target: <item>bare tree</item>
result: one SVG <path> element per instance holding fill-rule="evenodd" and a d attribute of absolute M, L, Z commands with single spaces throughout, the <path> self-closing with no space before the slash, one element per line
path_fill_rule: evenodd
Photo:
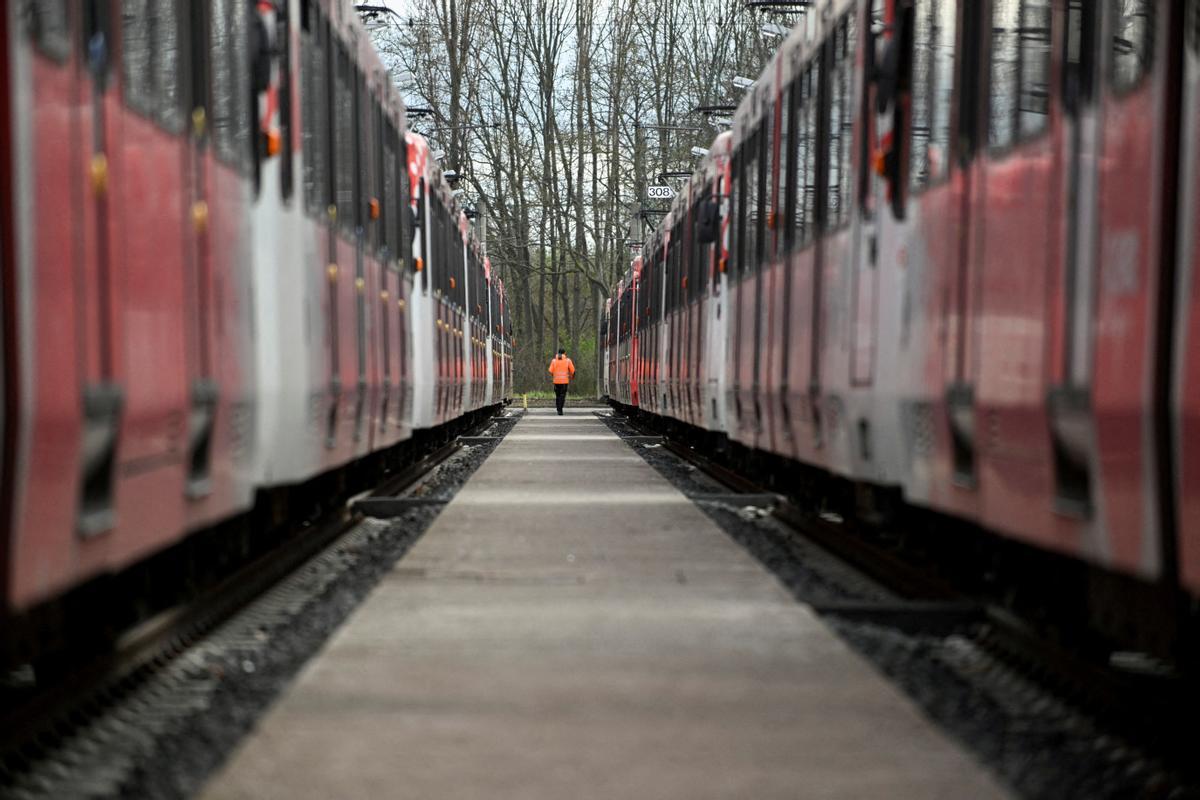
<path fill-rule="evenodd" d="M 518 388 L 538 388 L 544 381 L 544 360 L 559 343 L 576 353 L 584 387 L 594 385 L 593 339 L 608 289 L 628 266 L 626 241 L 642 232 L 635 222 L 648 181 L 664 170 L 686 170 L 692 166 L 691 147 L 708 145 L 718 130 L 692 112 L 698 105 L 735 101 L 729 81 L 736 74 L 756 75 L 771 53 L 757 32 L 761 19 L 732 0 L 411 0 L 412 17 L 403 24 L 376 30 L 376 42 L 410 102 L 429 107 L 432 117 L 412 124 L 446 154 L 445 167 L 456 171 L 488 221 L 486 245 L 495 270 L 504 278 L 513 304 Z"/>

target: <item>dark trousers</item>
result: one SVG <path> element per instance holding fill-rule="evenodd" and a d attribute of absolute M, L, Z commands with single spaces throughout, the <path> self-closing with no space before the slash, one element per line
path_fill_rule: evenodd
<path fill-rule="evenodd" d="M 568 388 L 568 384 L 556 384 L 554 385 L 556 396 L 556 407 L 559 414 L 562 415 Z"/>

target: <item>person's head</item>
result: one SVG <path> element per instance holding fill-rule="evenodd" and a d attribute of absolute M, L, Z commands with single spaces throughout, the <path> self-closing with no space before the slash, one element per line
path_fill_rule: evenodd
<path fill-rule="evenodd" d="M 560 357 L 564 357 L 566 353 L 565 348 L 559 348 L 556 354 Z"/>

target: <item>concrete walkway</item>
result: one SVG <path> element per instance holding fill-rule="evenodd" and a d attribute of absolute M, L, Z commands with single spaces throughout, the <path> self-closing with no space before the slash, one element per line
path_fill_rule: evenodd
<path fill-rule="evenodd" d="M 927 722 L 914 706 L 853 653 L 694 506 L 594 417 L 594 409 L 571 410 L 562 418 L 541 409 L 529 411 L 410 552 L 307 667 L 204 793 L 209 798 L 846 798 L 990 798 L 1004 796 L 992 778 Z"/>

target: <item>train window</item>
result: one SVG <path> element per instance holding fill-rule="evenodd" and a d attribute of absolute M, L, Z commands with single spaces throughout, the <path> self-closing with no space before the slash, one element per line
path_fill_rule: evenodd
<path fill-rule="evenodd" d="M 30 31 L 39 49 L 46 55 L 59 61 L 66 60 L 70 51 L 70 25 L 67 0 L 33 0 L 26 4 Z"/>
<path fill-rule="evenodd" d="M 285 10 L 281 11 L 277 23 L 277 36 L 279 56 L 279 110 L 281 145 L 281 195 L 284 201 L 290 200 L 294 192 L 294 153 L 292 63 L 292 44 L 286 8 L 288 4 L 282 4 Z"/>
<path fill-rule="evenodd" d="M 765 108 L 762 121 L 763 151 L 761 215 L 765 223 L 760 233 L 760 265 L 772 256 L 771 235 L 775 227 L 774 220 L 776 154 L 775 127 L 775 110 L 773 104 L 768 103 Z"/>
<path fill-rule="evenodd" d="M 355 160 L 355 107 L 353 67 L 345 49 L 339 44 L 335 47 L 336 55 L 334 117 L 335 166 L 334 171 L 334 203 L 336 207 L 338 220 L 346 231 L 352 230 L 355 219 L 355 184 L 357 179 Z"/>
<path fill-rule="evenodd" d="M 457 224 L 459 212 L 455 211 L 453 219 L 454 246 L 458 255 L 456 262 L 458 266 L 457 278 L 455 284 L 455 302 L 463 309 L 466 305 L 466 278 L 468 274 L 467 251 Z"/>
<path fill-rule="evenodd" d="M 741 167 L 741 147 L 730 157 L 730 174 L 728 190 L 727 211 L 725 212 L 730 218 L 728 233 L 726 270 L 732 269 L 739 270 L 741 261 L 740 252 L 742 237 L 741 226 L 744 210 L 744 188 L 741 184 L 741 176 L 743 171 Z"/>
<path fill-rule="evenodd" d="M 730 238 L 726 243 L 727 251 L 725 268 L 728 272 L 732 263 L 734 271 L 742 269 L 742 260 L 740 248 L 742 244 L 742 214 L 744 210 L 742 199 L 744 195 L 742 184 L 742 152 L 740 148 L 730 156 L 730 185 L 727 190 L 730 195 L 726 201 L 726 216 L 730 218 L 730 226 L 727 231 Z"/>
<path fill-rule="evenodd" d="M 676 279 L 675 284 L 677 308 L 684 305 L 689 294 L 688 290 L 690 262 L 689 241 L 686 235 L 687 229 L 686 219 L 681 218 L 675 226 L 674 235 L 679 238 L 673 238 L 676 264 Z"/>
<path fill-rule="evenodd" d="M 989 145 L 993 150 L 1005 150 L 1019 139 L 1031 138 L 1046 129 L 1048 123 L 1049 101 L 1051 9 L 1047 0 L 997 0 L 993 8 L 990 84 Z"/>
<path fill-rule="evenodd" d="M 928 184 L 930 179 L 929 158 L 929 142 L 932 125 L 932 95 L 934 38 L 932 32 L 935 0 L 916 0 L 913 9 L 913 49 L 911 65 L 912 73 L 910 167 L 909 172 L 912 188 L 918 189 Z"/>
<path fill-rule="evenodd" d="M 1114 89 L 1119 92 L 1125 92 L 1134 88 L 1149 69 L 1153 56 L 1154 32 L 1154 10 L 1155 0 L 1112 0 L 1112 62 L 1111 79 Z"/>
<path fill-rule="evenodd" d="M 697 298 L 706 291 L 712 260 L 712 243 L 699 242 L 699 220 L 712 199 L 712 192 L 709 186 L 705 185 L 692 211 L 692 248 L 690 262 L 691 266 L 689 284 L 689 294 L 691 298 Z"/>
<path fill-rule="evenodd" d="M 403 134 L 393 132 L 397 154 L 397 179 L 396 183 L 398 196 L 397 201 L 397 253 L 402 267 L 411 261 L 412 233 L 411 198 L 410 178 L 408 168 L 407 142 Z"/>
<path fill-rule="evenodd" d="M 798 106 L 800 99 L 801 76 L 796 76 L 785 91 L 786 101 L 785 112 L 781 118 L 780 175 L 780 195 L 782 206 L 781 223 L 783 230 L 783 239 L 782 246 L 785 251 L 791 248 L 795 242 L 795 229 L 796 187 L 797 173 L 796 164 L 798 151 L 797 144 L 798 137 L 797 132 Z"/>
<path fill-rule="evenodd" d="M 183 116 L 180 80 L 180 32 L 179 8 L 174 0 L 128 0 L 122 7 L 122 76 L 123 96 L 130 107 L 146 116 L 156 118 L 173 133 L 182 130 Z"/>
<path fill-rule="evenodd" d="M 1065 56 L 1062 77 L 1063 88 L 1061 97 L 1064 107 L 1073 115 L 1078 113 L 1081 107 L 1089 104 L 1094 100 L 1097 56 L 1095 42 L 1098 11 L 1091 0 L 1068 0 L 1063 34 L 1065 39 L 1064 48 Z"/>
<path fill-rule="evenodd" d="M 837 228 L 847 217 L 850 180 L 849 171 L 852 119 L 852 107 L 850 95 L 852 72 L 852 35 L 849 17 L 837 26 L 829 42 L 832 72 L 829 78 L 829 127 L 827 141 L 826 161 L 828 168 L 826 190 L 828 209 L 828 228 Z"/>
<path fill-rule="evenodd" d="M 819 194 L 820 167 L 819 162 L 819 138 L 820 108 L 818 103 L 822 66 L 817 62 L 810 67 L 807 85 L 806 103 L 808 107 L 806 119 L 804 175 L 805 175 L 803 214 L 804 226 L 804 241 L 811 241 L 815 235 Z"/>
<path fill-rule="evenodd" d="M 769 212 L 770 190 L 769 182 L 772 177 L 768 171 L 767 142 L 771 120 L 769 111 L 760 122 L 755 148 L 757 156 L 756 190 L 754 223 L 754 248 L 751 252 L 751 268 L 756 269 L 761 267 L 765 259 L 767 249 L 766 244 L 767 235 L 766 220 Z"/>
<path fill-rule="evenodd" d="M 461 256 L 459 249 L 453 240 L 453 230 L 451 222 L 449 209 L 443 204 L 439 204 L 439 215 L 441 230 L 440 251 L 436 251 L 437 265 L 441 268 L 437 273 L 440 278 L 441 293 L 449 303 L 451 299 L 449 282 L 451 277 L 455 277 L 458 269 L 458 261 Z"/>
<path fill-rule="evenodd" d="M 678 306 L 680 282 L 681 278 L 679 267 L 679 244 L 675 237 L 675 228 L 672 228 L 668 243 L 664 248 L 664 260 L 666 265 L 665 278 L 663 287 L 667 298 L 667 312 L 675 311 Z"/>
<path fill-rule="evenodd" d="M 710 243 L 704 268 L 706 280 L 711 286 L 706 287 L 705 292 L 715 294 L 717 289 L 722 267 L 721 262 L 723 255 L 727 258 L 725 230 L 723 216 L 728 213 L 722 197 L 726 192 L 725 179 L 719 171 L 711 184 L 711 199 L 715 202 L 714 241 Z"/>
<path fill-rule="evenodd" d="M 653 309 L 650 313 L 650 320 L 655 321 L 665 318 L 670 312 L 669 281 L 669 263 L 667 247 L 660 244 L 656 244 L 650 272 L 643 274 L 639 288 L 639 295 L 644 296 L 647 309 Z M 646 314 L 642 315 L 642 322 L 646 322 Z"/>
<path fill-rule="evenodd" d="M 948 173 L 952 143 L 951 111 L 954 91 L 954 76 L 956 59 L 955 46 L 957 30 L 957 0 L 942 0 L 937 5 L 932 21 L 932 77 L 933 86 L 931 93 L 932 103 L 929 142 L 928 169 L 931 180 L 937 180 Z"/>
<path fill-rule="evenodd" d="M 1019 93 L 1019 61 L 1018 28 L 1020 17 L 1020 0 L 994 0 L 992 25 L 992 47 L 990 81 L 990 104 L 989 147 L 999 150 L 1009 147 L 1015 141 L 1015 124 Z"/>
<path fill-rule="evenodd" d="M 156 43 L 153 64 L 156 94 L 156 111 L 159 121 L 171 132 L 181 132 L 184 124 L 184 111 L 181 64 L 183 31 L 182 10 L 177 0 L 159 0 L 160 13 L 155 34 Z"/>
<path fill-rule="evenodd" d="M 698 258 L 697 249 L 695 245 L 695 205 L 683 214 L 678 226 L 681 237 L 681 272 L 683 276 L 683 288 L 682 295 L 684 303 L 688 303 L 695 297 L 698 284 L 695 275 Z"/>
<path fill-rule="evenodd" d="M 366 208 L 371 192 L 372 182 L 369 175 L 370 170 L 369 157 L 373 150 L 371 140 L 371 119 L 370 112 L 371 102 L 361 73 L 355 65 L 352 73 L 353 77 L 354 97 L 352 120 L 352 147 L 351 162 L 354 166 L 355 181 L 353 191 L 354 205 L 353 224 L 355 229 L 361 229 L 365 235 L 368 231 Z M 366 242 L 370 244 L 369 235 Z"/>
<path fill-rule="evenodd" d="M 759 218 L 759 141 L 758 132 L 754 131 L 743 146 L 742 182 L 741 233 L 739 248 L 739 270 L 744 273 L 756 265 Z"/>
<path fill-rule="evenodd" d="M 302 136 L 301 149 L 303 165 L 304 194 L 306 207 L 310 212 L 323 213 L 328 202 L 327 145 L 324 135 L 328 128 L 326 45 L 323 25 L 318 21 L 314 28 L 312 22 L 319 19 L 319 11 L 309 8 L 316 0 L 306 0 L 303 7 L 309 12 L 302 18 L 311 24 L 304 27 L 301 38 L 302 55 L 301 62 Z"/>
<path fill-rule="evenodd" d="M 648 318 L 655 319 L 658 313 L 657 304 L 650 302 L 655 293 L 651 290 L 655 271 L 658 265 L 657 256 L 651 248 L 648 258 L 644 257 L 645 268 L 643 272 L 644 277 L 638 299 L 641 303 L 634 303 L 631 294 L 629 302 L 628 311 L 631 316 L 627 318 L 630 329 L 636 328 L 640 329 Z"/>
<path fill-rule="evenodd" d="M 1022 139 L 1029 139 L 1047 128 L 1049 108 L 1051 10 L 1048 0 L 1025 0 L 1021 9 L 1020 52 L 1020 91 L 1019 134 Z"/>
<path fill-rule="evenodd" d="M 431 227 L 429 234 L 426 238 L 429 243 L 425 256 L 426 260 L 426 273 L 432 271 L 433 275 L 432 283 L 435 295 L 440 297 L 443 293 L 443 282 L 448 265 L 442 263 L 445 250 L 445 234 L 444 215 L 441 204 L 440 199 L 435 192 L 431 192 L 429 200 L 429 223 Z"/>
<path fill-rule="evenodd" d="M 800 76 L 798 90 L 798 108 L 795 152 L 796 170 L 796 198 L 792 225 L 796 246 L 804 246 L 810 241 L 815 214 L 816 184 L 816 157 L 818 108 L 815 101 L 816 95 L 815 89 L 819 67 L 815 61 Z"/>
<path fill-rule="evenodd" d="M 685 278 L 685 243 L 682 236 L 682 224 L 677 224 L 673 227 L 671 240 L 672 276 L 671 290 L 673 295 L 673 310 L 677 310 L 681 307 L 683 299 L 683 289 Z"/>
<path fill-rule="evenodd" d="M 646 287 L 649 291 L 647 293 L 657 299 L 661 297 L 661 311 L 656 317 L 664 317 L 672 311 L 673 299 L 671 289 L 673 274 L 671 255 L 669 244 L 657 246 L 658 259 L 656 263 L 656 269 L 652 271 Z"/>
<path fill-rule="evenodd" d="M 911 187 L 916 191 L 935 182 L 948 172 L 951 125 L 950 113 L 953 94 L 957 1 L 953 0 L 916 0 L 914 11 L 913 77 L 910 178 Z"/>
<path fill-rule="evenodd" d="M 664 256 L 663 283 L 662 287 L 665 295 L 665 313 L 668 315 L 675 310 L 677 298 L 677 291 L 679 278 L 677 265 L 678 259 L 678 246 L 673 240 L 673 236 L 669 236 L 666 244 L 663 248 Z"/>
<path fill-rule="evenodd" d="M 154 72 L 152 68 L 153 45 L 159 5 L 155 0 L 126 0 L 122 5 L 122 82 L 125 101 L 130 107 L 148 116 L 154 113 Z"/>
<path fill-rule="evenodd" d="M 212 76 L 211 91 L 211 125 L 217 155 L 227 163 L 244 170 L 248 165 L 251 149 L 250 123 L 253 118 L 250 97 L 247 24 L 248 4 L 235 0 L 213 0 L 210 22 L 210 47 Z"/>
<path fill-rule="evenodd" d="M 1185 35 L 1188 47 L 1195 53 L 1200 54 L 1200 0 L 1188 0 Z"/>
<path fill-rule="evenodd" d="M 386 252 L 386 258 L 390 260 L 399 257 L 399 224 L 401 205 L 398 195 L 398 160 L 396 150 L 396 134 L 393 124 L 384 116 L 382 123 L 383 130 L 381 136 L 383 144 L 383 193 L 381 218 L 378 223 L 383 231 L 383 242 Z"/>
<path fill-rule="evenodd" d="M 427 243 L 431 240 L 430 223 L 425 212 L 426 182 L 424 177 L 420 177 L 417 185 L 416 198 L 416 207 L 421 215 L 422 235 L 422 243 L 420 251 L 422 260 L 421 277 L 421 284 L 423 291 L 427 293 L 429 288 L 428 272 L 431 261 Z M 413 259 L 414 270 L 417 268 L 417 261 Z M 415 241 L 416 237 L 414 230 L 413 238 Z"/>
<path fill-rule="evenodd" d="M 447 279 L 451 265 L 449 257 L 450 252 L 446 227 L 446 212 L 439 196 L 435 192 L 431 198 L 431 213 L 434 218 L 436 229 L 435 244 L 430 253 L 430 261 L 434 276 L 434 285 L 438 296 L 444 296 L 447 285 Z"/>
<path fill-rule="evenodd" d="M 836 31 L 833 41 L 835 54 L 832 66 L 833 72 L 829 79 L 828 95 L 829 99 L 829 128 L 826 141 L 827 147 L 825 158 L 827 166 L 826 200 L 828 207 L 829 228 L 836 227 L 840 217 L 840 198 L 837 193 L 841 182 L 840 176 L 841 160 L 840 154 L 841 144 L 840 136 L 843 99 L 839 77 L 839 66 L 836 54 L 837 41 L 840 37 Z"/>
<path fill-rule="evenodd" d="M 371 162 L 367 169 L 368 184 L 366 190 L 368 203 L 374 200 L 378 208 L 378 216 L 373 220 L 368 217 L 372 245 L 376 251 L 381 251 L 386 246 L 386 229 L 387 211 L 386 192 L 384 188 L 388 171 L 385 166 L 382 109 L 375 98 L 371 98 L 369 105 L 371 115 L 368 130 L 370 145 Z"/>
<path fill-rule="evenodd" d="M 667 266 L 665 255 L 665 249 L 656 240 L 651 250 L 652 256 L 643 263 L 648 265 L 648 270 L 644 272 L 644 278 L 640 286 L 640 295 L 643 299 L 644 310 L 640 316 L 640 321 L 644 324 L 648 318 L 651 322 L 658 322 L 665 314 L 665 294 L 662 290 Z"/>
<path fill-rule="evenodd" d="M 847 14 L 841 30 L 842 49 L 838 79 L 841 84 L 842 104 L 842 112 L 839 137 L 841 144 L 840 150 L 841 166 L 839 171 L 840 181 L 837 197 L 839 198 L 841 221 L 847 221 L 852 204 L 851 200 L 853 195 L 852 172 L 852 148 L 854 113 L 854 107 L 852 101 L 854 60 L 857 49 L 858 17 L 852 12 Z"/>
<path fill-rule="evenodd" d="M 826 163 L 826 202 L 829 207 L 829 228 L 835 228 L 841 216 L 841 198 L 837 195 L 841 182 L 841 109 L 842 105 L 841 84 L 839 77 L 839 64 L 834 55 L 833 74 L 829 78 L 829 135 L 826 141 L 826 153 L 823 158 Z M 834 34 L 834 46 L 840 36 Z"/>

